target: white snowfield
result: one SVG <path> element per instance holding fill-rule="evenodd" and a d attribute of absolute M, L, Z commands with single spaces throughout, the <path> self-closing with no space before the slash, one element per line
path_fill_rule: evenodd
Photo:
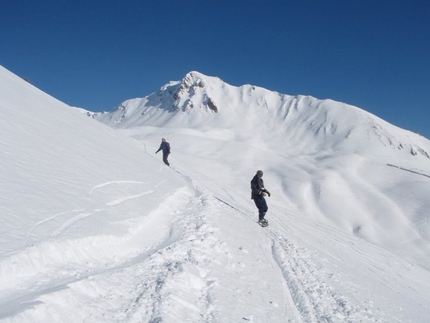
<path fill-rule="evenodd" d="M 180 82 L 171 82 L 149 97 L 127 101 L 115 111 L 90 118 L 79 109 L 70 107 L 42 92 L 0 66 L 0 231 L 0 322 L 7 322 L 313 322 L 428 322 L 430 315 L 430 142 L 425 138 L 394 126 L 358 108 L 337 102 L 306 97 L 293 97 L 250 86 L 235 87 L 193 71 Z M 250 197 L 250 181 L 258 168 L 263 170 L 265 183 L 272 196 L 267 198 L 269 227 L 261 228 L 257 223 L 257 210 Z M 162 163 L 161 154 L 155 155 L 163 135 L 171 145 L 170 168 Z"/>

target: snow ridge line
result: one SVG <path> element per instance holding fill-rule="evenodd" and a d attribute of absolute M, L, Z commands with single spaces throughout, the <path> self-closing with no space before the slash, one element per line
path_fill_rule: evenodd
<path fill-rule="evenodd" d="M 207 225 L 205 215 L 207 208 L 212 206 L 208 202 L 208 194 L 201 188 L 188 176 L 173 168 L 171 168 L 185 179 L 189 188 L 193 193 L 186 205 L 176 211 L 176 226 L 174 230 L 179 237 L 175 243 L 161 248 L 150 256 L 145 262 L 136 264 L 133 268 L 133 274 L 138 282 L 132 289 L 127 301 L 119 312 L 121 317 L 115 315 L 118 320 L 130 322 L 144 322 L 156 323 L 164 321 L 173 322 L 180 322 L 189 321 L 206 323 L 213 322 L 215 317 L 214 311 L 216 306 L 211 291 L 216 283 L 214 279 L 210 277 L 208 267 L 211 262 L 211 253 L 222 248 L 222 242 L 216 235 L 215 230 Z"/>
<path fill-rule="evenodd" d="M 323 271 L 312 262 L 310 252 L 304 248 L 298 249 L 293 242 L 271 229 L 269 233 L 272 239 L 272 255 L 281 270 L 286 283 L 289 289 L 295 305 L 302 318 L 303 322 L 312 323 L 328 322 L 333 323 L 337 322 L 341 323 L 370 322 L 381 322 L 366 309 L 360 309 L 351 305 L 345 297 L 340 294 L 324 282 Z"/>
<path fill-rule="evenodd" d="M 213 322 L 215 304 L 210 291 L 216 283 L 208 274 L 207 266 L 211 261 L 211 252 L 222 249 L 222 242 L 216 235 L 216 230 L 207 226 L 205 216 L 208 207 L 207 196 L 190 181 L 190 188 L 195 191 L 180 208 L 173 210 L 174 218 L 169 233 L 164 240 L 135 257 L 123 262 L 115 264 L 111 262 L 97 265 L 93 268 L 79 268 L 73 265 L 62 269 L 68 271 L 55 279 L 50 279 L 43 284 L 38 283 L 38 287 L 33 289 L 33 292 L 22 294 L 15 291 L 8 294 L 14 299 L 2 304 L 8 307 L 8 311 L 0 311 L 0 317 L 5 317 L 19 313 L 23 313 L 26 308 L 39 304 L 37 300 L 38 296 L 48 294 L 52 291 L 66 290 L 73 285 L 80 285 L 84 294 L 93 284 L 97 285 L 99 296 L 92 295 L 86 307 L 101 306 L 105 309 L 99 313 L 88 312 L 93 321 L 159 322 L 163 321 L 182 322 L 188 320 L 205 323 Z M 126 297 L 111 284 L 112 281 L 119 282 L 129 290 Z M 122 299 L 120 306 L 116 302 L 109 303 L 114 299 Z M 25 301 L 26 305 L 21 307 L 21 301 Z M 36 277 L 32 281 L 42 279 Z"/>
<path fill-rule="evenodd" d="M 399 169 L 405 171 L 415 174 L 420 175 L 425 177 L 430 178 L 430 175 L 425 174 L 421 172 L 416 171 L 399 166 L 398 166 L 391 164 L 387 163 L 387 167 L 388 166 Z"/>
<path fill-rule="evenodd" d="M 41 277 L 37 277 L 33 279 L 33 284 L 36 288 L 33 287 L 31 291 L 24 294 L 20 292 L 8 292 L 10 299 L 5 302 L 0 294 L 0 319 L 22 312 L 26 309 L 36 304 L 43 303 L 38 301 L 41 296 L 66 289 L 68 289 L 70 285 L 89 280 L 105 275 L 109 275 L 111 273 L 120 272 L 134 267 L 135 264 L 141 262 L 150 257 L 158 252 L 160 248 L 165 248 L 170 245 L 175 243 L 179 239 L 175 234 L 171 233 L 158 245 L 156 245 L 133 258 L 125 262 L 114 265 L 113 263 L 109 265 L 105 264 L 89 269 L 80 269 L 75 265 L 70 265 L 66 268 L 62 268 L 63 272 L 70 272 L 64 276 L 59 274 L 53 279 L 49 279 Z M 70 248 L 74 246 L 73 244 Z"/>
<path fill-rule="evenodd" d="M 208 274 L 207 266 L 211 261 L 210 255 L 214 247 L 220 246 L 221 242 L 213 229 L 207 226 L 205 218 L 205 208 L 207 208 L 207 198 L 204 194 L 190 199 L 188 206 L 178 212 L 179 223 L 183 232 L 179 241 L 153 254 L 148 261 L 137 265 L 134 271 L 141 275 L 140 281 L 131 292 L 133 296 L 123 310 L 125 322 L 140 322 L 144 321 L 153 323 L 165 321 L 178 322 L 184 321 L 207 322 L 214 322 L 214 305 L 211 290 L 215 282 Z"/>
<path fill-rule="evenodd" d="M 108 235 L 99 235 L 76 239 L 49 240 L 33 245 L 14 254 L 0 262 L 0 271 L 3 275 L 0 284 L 2 288 L 0 295 L 0 303 L 5 295 L 12 299 L 17 299 L 24 296 L 21 291 L 28 290 L 35 294 L 38 290 L 41 295 L 53 286 L 70 284 L 79 281 L 83 278 L 102 274 L 108 271 L 130 266 L 139 260 L 145 259 L 152 253 L 163 247 L 167 244 L 174 243 L 177 237 L 165 236 L 164 228 L 160 226 L 158 245 L 149 246 L 138 254 L 134 245 L 145 226 L 135 228 L 135 232 L 130 232 L 125 238 Z M 101 211 L 101 209 L 96 209 L 91 212 L 78 214 L 69 220 L 51 234 L 52 238 L 67 230 L 70 226 L 78 221 Z M 27 240 L 33 229 L 42 224 L 62 215 L 79 212 L 82 210 L 73 210 L 68 212 L 62 212 L 34 225 L 27 234 Z M 156 212 L 162 212 L 168 217 L 173 210 L 156 210 L 144 220 L 148 221 L 155 221 Z M 180 197 L 182 193 L 179 190 L 176 194 Z M 57 275 L 58 271 L 62 273 Z"/>

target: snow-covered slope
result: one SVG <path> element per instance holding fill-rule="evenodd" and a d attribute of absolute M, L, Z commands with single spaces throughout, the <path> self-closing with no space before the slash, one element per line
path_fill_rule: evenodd
<path fill-rule="evenodd" d="M 306 216 L 320 220 L 328 220 L 345 231 L 386 247 L 397 248 L 399 241 L 413 241 L 424 244 L 424 249 L 429 253 L 430 228 L 428 224 L 428 210 L 430 206 L 428 184 L 430 173 L 430 142 L 426 138 L 394 126 L 359 108 L 330 100 L 319 100 L 312 97 L 295 97 L 281 94 L 249 85 L 238 87 L 230 86 L 216 77 L 209 77 L 197 72 L 190 72 L 182 81 L 171 82 L 147 97 L 127 101 L 111 113 L 103 113 L 95 118 L 115 128 L 122 129 L 141 140 L 151 136 L 154 131 L 147 131 L 148 127 L 161 128 L 163 133 L 169 134 L 175 142 L 177 153 L 211 160 L 219 160 L 218 154 L 224 157 L 219 168 L 226 167 L 243 179 L 255 168 L 264 167 L 272 171 L 274 179 L 283 195 L 282 205 L 291 205 L 305 211 Z M 413 199 L 420 203 L 403 203 L 410 185 L 415 187 Z M 204 137 L 193 141 L 192 148 L 183 143 L 189 143 L 182 135 Z M 206 175 L 219 182 L 219 175 L 211 173 Z M 409 247 L 400 251 L 410 254 Z M 421 255 L 422 248 L 415 251 Z M 423 259 L 427 269 L 429 263 Z"/>
<path fill-rule="evenodd" d="M 0 157 L 0 214 L 2 226 L 0 245 L 0 322 L 405 322 L 426 322 L 430 312 L 429 233 L 429 161 L 425 154 L 429 149 L 428 141 L 343 104 L 306 97 L 293 98 L 250 86 L 234 88 L 218 80 L 192 72 L 181 82 L 173 82 L 147 98 L 127 101 L 118 111 L 103 114 L 99 119 L 119 129 L 113 129 L 56 100 L 0 67 Z M 249 181 L 259 167 L 265 171 L 264 180 L 272 195 L 269 199 L 268 229 L 256 225 L 256 210 L 250 198 Z M 154 156 L 161 136 L 166 136 L 172 147 L 171 168 L 164 166 L 159 155 Z"/>

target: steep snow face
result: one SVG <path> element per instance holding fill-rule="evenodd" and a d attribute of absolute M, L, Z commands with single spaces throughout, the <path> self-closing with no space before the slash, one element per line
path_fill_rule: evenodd
<path fill-rule="evenodd" d="M 249 85 L 235 87 L 227 84 L 218 78 L 206 76 L 197 72 L 190 72 L 180 82 L 171 82 L 162 87 L 159 91 L 141 99 L 134 99 L 126 101 L 113 112 L 97 115 L 96 119 L 115 128 L 128 128 L 141 126 L 184 127 L 198 129 L 209 127 L 229 129 L 238 137 L 245 133 L 257 133 L 264 141 L 271 142 L 282 152 L 294 150 L 304 154 L 313 154 L 323 151 L 365 154 L 413 155 L 430 159 L 430 145 L 428 140 L 416 134 L 398 128 L 359 108 L 331 100 L 320 100 L 307 96 L 290 96 Z"/>
<path fill-rule="evenodd" d="M 164 182 L 164 177 L 156 173 L 146 174 L 143 167 L 157 167 L 158 163 L 144 152 L 141 145 L 127 137 L 120 135 L 112 129 L 84 115 L 79 111 L 53 98 L 21 79 L 1 68 L 0 85 L 2 92 L 0 99 L 0 119 L 2 124 L 0 132 L 0 152 L 2 167 L 0 167 L 0 209 L 2 224 L 2 233 L 0 237 L 0 258 L 33 244 L 44 243 L 45 239 L 62 239 L 73 232 L 74 239 L 85 238 L 88 233 L 87 225 L 93 233 L 108 236 L 121 220 L 132 218 L 141 212 L 140 207 L 121 218 L 112 217 L 110 213 L 111 205 L 122 204 L 122 197 L 130 195 L 132 201 L 157 189 L 147 181 Z M 27 261 L 39 263 L 38 257 L 59 257 L 55 252 L 71 245 L 58 242 L 51 247 L 55 250 L 51 256 L 44 249 Z M 118 240 L 101 238 L 105 246 L 100 246 L 100 257 L 108 256 L 106 247 L 111 243 L 116 244 Z M 169 187 L 181 187 L 182 179 L 175 183 L 174 177 L 170 182 Z M 70 250 L 70 258 L 81 251 Z M 145 209 L 148 213 L 152 207 L 146 204 Z M 90 238 L 87 243 L 99 243 Z"/>

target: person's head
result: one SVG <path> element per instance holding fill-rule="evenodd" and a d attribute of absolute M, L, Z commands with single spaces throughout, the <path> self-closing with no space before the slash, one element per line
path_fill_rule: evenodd
<path fill-rule="evenodd" d="M 162 142 L 165 142 L 166 140 L 166 138 L 162 137 Z"/>
<path fill-rule="evenodd" d="M 256 174 L 258 175 L 256 176 L 262 177 L 263 175 L 263 171 L 262 170 L 258 170 Z"/>

